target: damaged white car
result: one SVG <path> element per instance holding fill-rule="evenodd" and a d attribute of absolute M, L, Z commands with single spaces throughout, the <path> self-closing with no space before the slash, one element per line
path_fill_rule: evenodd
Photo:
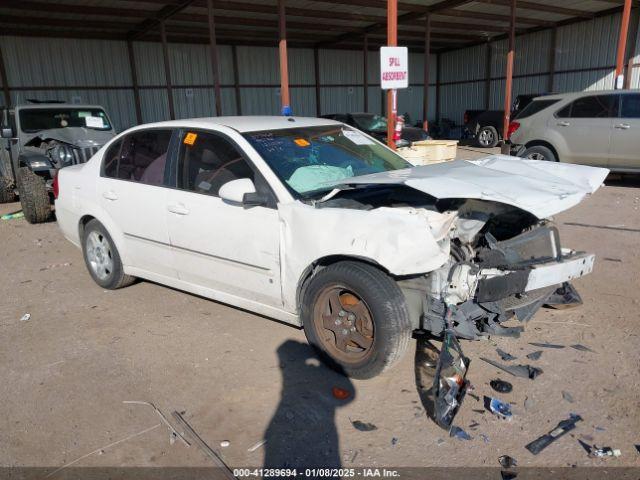
<path fill-rule="evenodd" d="M 495 156 L 415 168 L 378 141 L 344 124 L 330 120 L 290 117 L 222 117 L 157 123 L 135 127 L 114 138 L 87 163 L 61 169 L 55 183 L 57 220 L 66 237 L 81 248 L 90 274 L 101 287 L 112 289 L 130 285 L 137 276 L 303 327 L 309 341 L 331 365 L 356 378 L 374 377 L 398 360 L 404 353 L 414 330 L 426 330 L 440 337 L 446 329 L 461 338 L 474 339 L 489 335 L 517 335 L 520 328 L 501 325 L 512 317 L 524 323 L 563 285 L 592 271 L 595 256 L 563 247 L 550 217 L 575 205 L 598 188 L 608 173 L 606 169 Z"/>

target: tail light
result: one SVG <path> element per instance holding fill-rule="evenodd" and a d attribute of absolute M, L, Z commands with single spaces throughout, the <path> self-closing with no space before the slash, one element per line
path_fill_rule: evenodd
<path fill-rule="evenodd" d="M 512 121 L 509 125 L 507 131 L 507 136 L 506 140 L 508 140 L 511 138 L 512 134 L 516 132 L 520 126 L 519 122 Z"/>
<path fill-rule="evenodd" d="M 58 199 L 59 193 L 59 171 L 60 170 L 56 171 L 53 180 L 53 191 L 54 199 Z"/>

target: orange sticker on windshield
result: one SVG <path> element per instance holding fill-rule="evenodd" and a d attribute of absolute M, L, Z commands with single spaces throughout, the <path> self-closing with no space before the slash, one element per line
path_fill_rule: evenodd
<path fill-rule="evenodd" d="M 187 145 L 192 146 L 194 145 L 197 138 L 197 134 L 196 133 L 188 132 L 183 141 L 183 143 Z"/>
<path fill-rule="evenodd" d="M 298 138 L 294 140 L 295 144 L 301 147 L 307 147 L 311 144 L 308 141 L 302 138 Z"/>

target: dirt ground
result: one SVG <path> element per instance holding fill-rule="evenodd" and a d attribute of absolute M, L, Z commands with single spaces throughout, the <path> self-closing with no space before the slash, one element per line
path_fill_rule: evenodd
<path fill-rule="evenodd" d="M 211 461 L 195 446 L 188 448 L 178 442 L 170 444 L 168 431 L 150 407 L 122 403 L 134 400 L 152 402 L 173 421 L 170 412 L 178 410 L 209 445 L 217 449 L 230 467 L 275 465 L 282 461 L 342 467 L 498 466 L 497 457 L 507 454 L 517 458 L 519 466 L 640 466 L 640 398 L 638 394 L 640 314 L 640 181 L 614 179 L 593 196 L 556 219 L 564 245 L 598 254 L 594 273 L 575 282 L 585 305 L 568 311 L 540 310 L 519 339 L 493 338 L 489 341 L 463 342 L 464 353 L 472 359 L 469 376 L 477 396 L 494 395 L 513 404 L 514 418 L 508 422 L 482 411 L 482 403 L 468 396 L 455 422 L 474 438 L 468 441 L 452 438 L 424 415 L 414 384 L 413 343 L 404 359 L 388 373 L 369 381 L 350 381 L 322 367 L 307 345 L 302 331 L 275 321 L 145 281 L 118 291 L 101 290 L 88 276 L 79 250 L 63 239 L 56 224 L 29 225 L 22 219 L 0 221 L 0 369 L 2 417 L 0 424 L 0 466 L 42 466 L 52 471 L 70 463 L 74 466 L 211 466 Z M 498 361 L 497 346 L 519 358 L 514 363 L 529 363 L 545 370 L 536 380 L 515 379 L 478 359 L 481 355 Z M 534 457 L 523 446 L 551 429 L 573 411 L 584 417 L 575 430 Z M 577 440 L 622 450 L 620 458 L 590 459 Z M 495 377 L 510 381 L 514 388 L 510 394 L 494 394 L 487 383 Z M 331 393 L 335 385 L 351 391 L 349 400 L 336 400 Z M 377 426 L 374 431 L 360 431 L 351 424 L 355 419 Z M 536 348 L 528 342 L 548 342 L 567 346 L 561 349 Z M 19 210 L 19 204 L 0 205 L 0 215 Z M 524 355 L 542 349 L 541 359 L 530 361 Z M 591 348 L 593 354 L 568 347 L 579 343 Z M 250 452 L 249 448 L 264 438 L 268 442 Z M 473 150 L 461 150 L 461 156 L 477 156 Z M 28 321 L 19 320 L 26 312 L 32 315 Z M 573 403 L 563 398 L 563 391 L 571 395 Z"/>

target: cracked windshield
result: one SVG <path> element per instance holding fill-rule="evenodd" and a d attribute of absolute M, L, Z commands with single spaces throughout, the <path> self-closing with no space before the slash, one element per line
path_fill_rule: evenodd
<path fill-rule="evenodd" d="M 332 189 L 334 185 L 347 178 L 381 172 L 410 168 L 411 165 L 395 153 L 356 130 L 340 126 L 331 126 L 295 128 L 283 130 L 254 132 L 244 134 L 247 139 L 296 198 L 318 198 Z"/>

